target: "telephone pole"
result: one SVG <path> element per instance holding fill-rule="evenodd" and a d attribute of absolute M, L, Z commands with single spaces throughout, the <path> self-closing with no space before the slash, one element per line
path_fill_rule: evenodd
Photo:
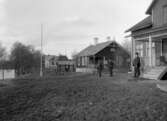
<path fill-rule="evenodd" d="M 43 77 L 43 24 L 41 24 L 41 53 L 40 66 L 40 77 Z"/>

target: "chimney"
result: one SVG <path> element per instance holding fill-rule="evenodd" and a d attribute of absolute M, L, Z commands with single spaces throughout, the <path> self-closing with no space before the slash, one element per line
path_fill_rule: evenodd
<path fill-rule="evenodd" d="M 107 41 L 111 41 L 111 37 L 109 35 L 107 38 Z"/>
<path fill-rule="evenodd" d="M 98 43 L 99 38 L 97 37 L 95 37 L 94 40 L 94 45 L 97 45 Z"/>

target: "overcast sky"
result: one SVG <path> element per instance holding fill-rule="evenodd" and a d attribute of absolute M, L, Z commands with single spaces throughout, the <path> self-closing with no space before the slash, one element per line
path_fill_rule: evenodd
<path fill-rule="evenodd" d="M 145 17 L 146 17 L 145 12 L 152 0 L 0 0 L 0 40 L 3 45 L 9 50 L 11 46 L 14 42 L 18 41 L 22 42 L 26 44 L 32 44 L 38 49 L 40 45 L 40 24 L 43 23 L 44 27 L 44 52 L 47 54 L 54 54 L 54 55 L 62 53 L 63 54 L 67 53 L 69 56 L 74 50 L 79 51 L 89 45 L 93 43 L 93 38 L 98 36 L 100 42 L 106 41 L 106 37 L 110 35 L 112 39 L 115 35 L 116 40 L 120 42 L 124 40 L 124 31 Z"/>

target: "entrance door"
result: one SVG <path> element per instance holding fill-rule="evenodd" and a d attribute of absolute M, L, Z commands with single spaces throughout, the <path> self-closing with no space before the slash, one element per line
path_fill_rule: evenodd
<path fill-rule="evenodd" d="M 165 39 L 163 39 L 162 42 L 162 52 L 164 57 L 167 63 L 167 38 Z"/>
<path fill-rule="evenodd" d="M 158 40 L 155 42 L 155 46 L 156 60 L 156 66 L 160 66 L 161 64 L 160 57 L 161 59 L 162 51 L 162 40 Z"/>

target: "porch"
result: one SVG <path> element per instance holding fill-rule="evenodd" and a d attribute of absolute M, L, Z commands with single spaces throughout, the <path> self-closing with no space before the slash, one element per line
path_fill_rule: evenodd
<path fill-rule="evenodd" d="M 143 62 L 143 64 L 144 68 L 160 66 L 167 66 L 167 33 L 165 34 L 151 35 L 143 37 L 138 37 L 132 38 L 132 59 L 134 59 L 136 51 L 137 52 L 138 52 Z"/>
<path fill-rule="evenodd" d="M 141 67 L 142 77 L 151 79 L 160 80 L 162 77 L 167 71 L 167 31 L 160 31 L 156 32 L 142 34 L 141 33 L 137 35 L 132 37 L 132 60 L 134 59 L 135 55 L 136 51 L 137 52 L 140 54 L 141 60 Z"/>
<path fill-rule="evenodd" d="M 92 73 L 94 73 L 96 71 L 96 67 L 99 62 L 99 61 L 103 62 L 103 65 L 106 66 L 108 62 L 108 58 L 104 56 L 99 57 L 99 56 L 94 55 L 92 56 L 82 56 L 77 59 L 78 63 L 77 61 L 76 72 Z"/>

